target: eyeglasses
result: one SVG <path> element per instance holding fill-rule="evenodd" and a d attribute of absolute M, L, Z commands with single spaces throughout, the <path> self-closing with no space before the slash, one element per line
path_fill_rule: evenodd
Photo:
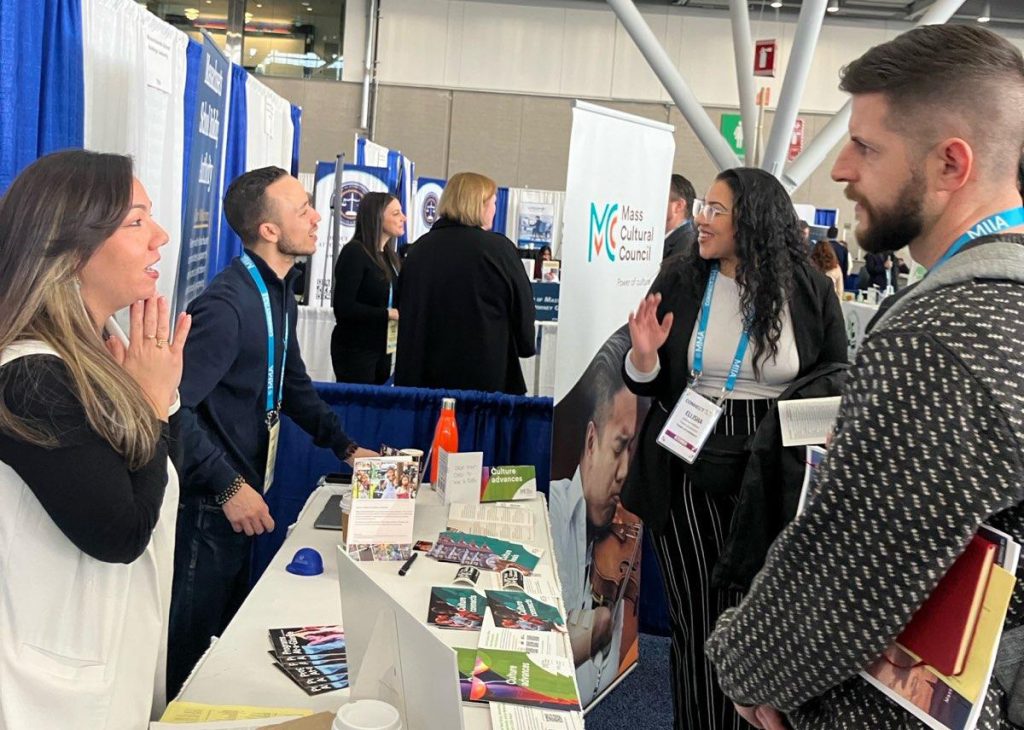
<path fill-rule="evenodd" d="M 723 215 L 730 215 L 729 211 L 714 204 L 710 204 L 700 199 L 695 199 L 693 206 L 693 214 L 695 218 L 699 216 L 704 216 L 708 222 L 712 222 L 716 216 Z"/>

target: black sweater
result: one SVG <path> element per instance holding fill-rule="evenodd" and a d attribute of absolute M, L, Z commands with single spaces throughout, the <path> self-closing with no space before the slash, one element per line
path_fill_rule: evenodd
<path fill-rule="evenodd" d="M 267 333 L 264 311 L 259 291 L 240 259 L 235 258 L 188 307 L 194 322 L 185 347 L 183 376 L 180 387 L 181 409 L 172 421 L 183 447 L 182 496 L 217 494 L 227 488 L 238 473 L 255 489 L 262 489 L 268 446 L 268 430 L 266 425 L 267 357 Z M 260 257 L 248 252 L 268 288 L 275 335 L 275 362 L 280 368 L 284 315 L 289 319 L 289 335 L 283 392 L 282 411 L 313 437 L 315 445 L 331 449 L 343 460 L 355 449 L 332 410 L 320 399 L 304 367 L 296 335 L 297 306 L 290 287 L 298 272 L 293 268 L 282 281 Z M 274 389 L 281 374 L 276 371 Z"/>
<path fill-rule="evenodd" d="M 13 414 L 36 424 L 56 436 L 58 443 L 53 449 L 34 445 L 0 432 L 0 460 L 12 468 L 24 481 L 59 529 L 79 550 L 99 561 L 130 564 L 145 551 L 158 518 L 167 482 L 168 430 L 164 425 L 152 460 L 136 471 L 131 471 L 122 456 L 89 426 L 84 408 L 75 393 L 70 375 L 65 365 L 57 356 L 33 355 L 17 359 L 3 367 L 2 397 Z"/>
<path fill-rule="evenodd" d="M 373 261 L 359 241 L 352 240 L 343 247 L 335 266 L 332 302 L 336 323 L 331 342 L 332 358 L 337 363 L 337 352 L 366 351 L 384 354 L 386 346 L 390 285 L 380 267 Z M 390 306 L 398 308 L 393 301 Z"/>

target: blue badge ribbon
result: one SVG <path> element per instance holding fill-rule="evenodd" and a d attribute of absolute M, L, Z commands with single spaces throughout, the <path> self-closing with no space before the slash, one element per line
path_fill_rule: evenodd
<path fill-rule="evenodd" d="M 719 272 L 719 266 L 716 262 L 712 267 L 706 287 L 701 308 L 701 312 L 694 350 L 694 361 L 691 377 L 693 383 L 697 382 L 703 371 L 703 357 L 712 301 L 713 293 Z M 736 352 L 726 380 L 724 389 L 726 393 L 732 392 L 735 387 L 750 339 L 748 327 L 744 329 L 738 344 Z"/>
<path fill-rule="evenodd" d="M 1016 207 L 994 214 L 980 221 L 963 234 L 950 246 L 939 260 L 934 264 L 929 273 L 933 272 L 955 255 L 970 242 L 983 236 L 995 234 L 1008 229 L 1024 225 L 1024 207 Z"/>
<path fill-rule="evenodd" d="M 286 304 L 283 312 L 284 328 L 282 358 L 277 396 L 275 401 L 274 382 L 275 369 L 274 350 L 275 340 L 274 327 L 268 289 L 260 273 L 248 253 L 244 252 L 240 258 L 254 282 L 261 296 L 264 310 L 268 341 L 267 348 L 268 358 L 266 410 L 268 417 L 279 409 L 281 399 L 283 395 L 283 383 L 289 336 L 289 323 Z"/>

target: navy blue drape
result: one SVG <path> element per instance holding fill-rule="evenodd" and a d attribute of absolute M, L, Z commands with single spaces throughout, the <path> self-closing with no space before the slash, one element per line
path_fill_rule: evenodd
<path fill-rule="evenodd" d="M 498 187 L 496 191 L 496 211 L 491 230 L 506 235 L 506 227 L 508 215 L 509 193 L 508 188 Z M 511 237 L 514 241 L 516 237 L 514 233 Z"/>
<path fill-rule="evenodd" d="M 299 173 L 299 155 L 301 131 L 301 126 L 302 108 L 295 105 L 291 105 L 291 119 L 294 131 L 292 149 L 291 168 L 290 173 L 297 177 Z"/>
<path fill-rule="evenodd" d="M 82 147 L 84 132 L 84 92 L 81 0 L 49 0 L 45 2 L 2 0 L 0 4 L 0 105 L 0 194 L 4 191 L 20 170 L 43 154 L 70 147 Z"/>
<path fill-rule="evenodd" d="M 231 181 L 246 171 L 247 98 L 246 91 L 247 71 L 239 65 L 231 64 L 231 87 L 229 105 L 229 118 L 226 142 L 226 154 L 223 178 L 225 192 Z M 222 215 L 219 237 L 217 241 L 211 241 L 211 249 L 207 277 L 208 283 L 236 257 L 242 253 L 242 244 L 240 238 L 235 233 Z"/>
<path fill-rule="evenodd" d="M 192 142 L 195 131 L 195 125 L 197 92 L 202 55 L 202 44 L 189 38 L 186 54 L 186 77 L 184 95 L 184 137 L 182 207 L 182 230 L 184 231 L 189 222 L 185 202 L 189 200 L 190 172 L 190 165 L 192 149 Z"/>
<path fill-rule="evenodd" d="M 342 419 L 347 433 L 361 445 L 376 450 L 384 443 L 401 448 L 429 449 L 440 410 L 442 396 L 455 397 L 460 451 L 483 451 L 485 465 L 537 465 L 538 487 L 546 492 L 550 473 L 550 452 L 553 403 L 552 398 L 533 398 L 472 391 L 453 391 L 327 383 L 316 383 L 317 391 Z M 282 421 L 274 487 L 265 496 L 277 526 L 275 531 L 258 539 L 254 559 L 254 579 L 260 575 L 284 539 L 286 527 L 294 521 L 317 481 L 324 474 L 341 470 L 341 463 L 330 450 L 315 448 L 309 436 L 285 416 Z"/>

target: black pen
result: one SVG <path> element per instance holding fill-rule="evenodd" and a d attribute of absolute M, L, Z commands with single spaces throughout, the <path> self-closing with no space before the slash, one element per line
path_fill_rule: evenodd
<path fill-rule="evenodd" d="M 413 552 L 406 562 L 403 565 L 398 572 L 398 576 L 404 576 L 408 571 L 418 555 L 419 553 Z"/>

